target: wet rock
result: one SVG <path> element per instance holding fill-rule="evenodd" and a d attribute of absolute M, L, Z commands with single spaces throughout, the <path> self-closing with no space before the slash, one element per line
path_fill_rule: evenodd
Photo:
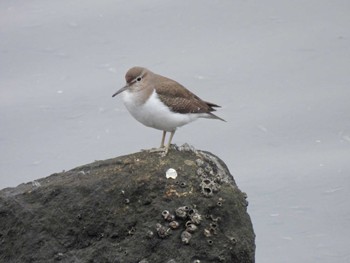
<path fill-rule="evenodd" d="M 185 145 L 178 147 L 174 145 L 166 157 L 162 157 L 155 153 L 142 152 L 103 161 L 98 161 L 64 172 L 12 188 L 0 190 L 0 262 L 148 262 L 254 262 L 255 245 L 254 241 L 255 237 L 247 209 L 246 195 L 238 189 L 232 176 L 223 162 L 211 153 L 195 150 L 192 146 Z M 176 177 L 169 175 L 169 168 L 176 170 Z"/>

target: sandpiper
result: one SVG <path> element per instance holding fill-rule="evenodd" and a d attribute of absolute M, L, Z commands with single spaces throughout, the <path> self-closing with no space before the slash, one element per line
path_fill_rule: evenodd
<path fill-rule="evenodd" d="M 122 93 L 124 105 L 134 118 L 146 126 L 161 130 L 163 134 L 160 147 L 154 151 L 164 151 L 165 156 L 167 154 L 174 134 L 177 128 L 189 123 L 199 118 L 206 118 L 217 119 L 226 121 L 212 113 L 215 107 L 221 107 L 216 104 L 204 101 L 177 82 L 173 80 L 157 74 L 143 67 L 133 67 L 127 71 L 125 76 L 126 82 L 125 86 L 112 95 L 112 97 Z M 165 147 L 164 143 L 167 132 L 170 132 L 170 137 L 167 145 Z"/>

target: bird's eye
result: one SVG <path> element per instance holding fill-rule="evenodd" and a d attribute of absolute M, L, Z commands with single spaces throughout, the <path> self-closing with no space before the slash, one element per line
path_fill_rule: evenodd
<path fill-rule="evenodd" d="M 136 79 L 138 82 L 142 80 L 142 77 L 139 77 Z"/>

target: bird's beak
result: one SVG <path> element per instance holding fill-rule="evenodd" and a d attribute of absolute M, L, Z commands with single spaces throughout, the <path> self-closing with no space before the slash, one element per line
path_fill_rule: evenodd
<path fill-rule="evenodd" d="M 128 89 L 129 85 L 127 85 L 125 86 L 112 95 L 112 97 L 114 97 L 119 94 Z"/>

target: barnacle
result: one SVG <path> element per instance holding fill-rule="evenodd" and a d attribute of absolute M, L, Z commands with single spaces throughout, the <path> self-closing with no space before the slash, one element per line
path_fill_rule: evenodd
<path fill-rule="evenodd" d="M 193 221 L 187 221 L 185 225 L 186 227 L 186 231 L 190 232 L 191 233 L 195 232 L 198 228 L 194 223 L 191 222 Z"/>
<path fill-rule="evenodd" d="M 191 237 L 192 239 L 192 234 L 187 231 L 183 231 L 181 234 L 181 241 L 185 244 L 189 244 Z"/>
<path fill-rule="evenodd" d="M 162 213 L 163 218 L 168 221 L 170 222 L 174 220 L 175 218 L 176 217 L 167 210 L 163 210 Z"/>
<path fill-rule="evenodd" d="M 156 225 L 156 230 L 158 234 L 159 237 L 161 238 L 165 238 L 171 234 L 171 229 L 164 226 L 158 223 Z"/>
<path fill-rule="evenodd" d="M 177 229 L 178 228 L 180 224 L 176 221 L 171 221 L 169 224 L 170 228 L 175 229 Z"/>
<path fill-rule="evenodd" d="M 163 210 L 162 213 L 163 218 L 166 219 L 170 214 L 171 213 L 167 210 Z"/>
<path fill-rule="evenodd" d="M 198 223 L 199 225 L 202 219 L 202 216 L 200 215 L 196 209 L 191 209 L 188 213 L 190 218 L 193 223 L 198 225 Z"/>
<path fill-rule="evenodd" d="M 176 216 L 180 218 L 186 218 L 189 210 L 189 207 L 187 206 L 182 206 L 178 208 L 175 211 Z"/>

